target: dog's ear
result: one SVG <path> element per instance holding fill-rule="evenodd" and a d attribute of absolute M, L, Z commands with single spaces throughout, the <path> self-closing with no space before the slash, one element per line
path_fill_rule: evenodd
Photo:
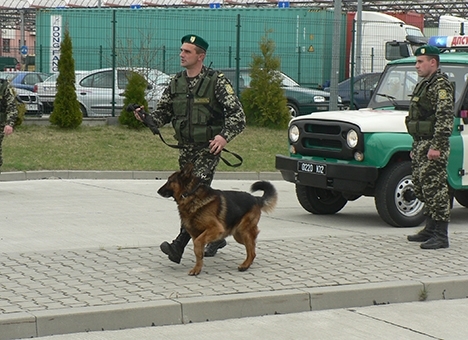
<path fill-rule="evenodd" d="M 181 172 L 181 175 L 186 178 L 189 178 L 193 176 L 193 169 L 194 167 L 193 163 L 189 162 L 185 164 Z"/>

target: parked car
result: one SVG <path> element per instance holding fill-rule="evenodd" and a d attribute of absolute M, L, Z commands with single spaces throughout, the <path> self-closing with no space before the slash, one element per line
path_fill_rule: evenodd
<path fill-rule="evenodd" d="M 351 105 L 351 87 L 353 91 L 353 101 L 355 109 L 365 108 L 367 107 L 373 92 L 379 80 L 381 73 L 365 73 L 355 76 L 353 79 L 353 86 L 351 86 L 351 78 L 346 79 L 338 84 L 338 95 L 342 98 L 343 104 L 346 109 L 349 109 Z M 323 89 L 328 92 L 331 90 L 327 87 Z"/>
<path fill-rule="evenodd" d="M 39 72 L 17 71 L 5 71 L 0 73 L 0 78 L 4 78 L 8 79 L 13 87 L 27 90 L 32 91 L 34 90 L 34 85 L 37 83 L 42 82 L 46 79 L 52 74 L 49 73 Z"/>
<path fill-rule="evenodd" d="M 21 102 L 25 104 L 26 108 L 26 115 L 42 116 L 43 110 L 43 106 L 38 95 L 36 93 L 23 89 L 19 88 L 15 88 L 16 96 L 17 94 L 17 99 Z"/>
<path fill-rule="evenodd" d="M 112 115 L 112 96 L 113 70 L 110 68 L 87 71 L 76 71 L 76 92 L 77 96 L 83 116 L 87 117 L 108 116 Z M 123 108 L 124 94 L 131 72 L 137 72 L 144 76 L 148 83 L 148 88 L 146 92 L 146 98 L 150 109 L 154 108 L 163 91 L 170 81 L 170 76 L 156 69 L 142 69 L 118 68 L 115 74 L 115 110 L 114 114 L 118 116 Z M 44 109 L 46 113 L 50 113 L 53 109 L 53 103 L 55 99 L 56 91 L 56 82 L 58 73 L 48 78 L 43 82 L 36 84 L 35 89 L 44 104 Z"/>
<path fill-rule="evenodd" d="M 329 100 L 330 92 L 303 87 L 283 72 L 281 72 L 282 82 L 282 88 L 284 89 L 288 108 L 292 117 L 308 114 L 313 112 L 329 110 Z M 239 91 L 242 92 L 242 90 L 250 86 L 251 77 L 250 74 L 251 70 L 247 68 L 243 68 L 239 70 Z M 235 88 L 237 83 L 236 78 L 236 69 L 222 69 L 221 71 L 232 82 Z M 338 107 L 342 107 L 340 96 L 338 99 Z"/>
<path fill-rule="evenodd" d="M 14 57 L 2 56 L 0 56 L 0 71 L 7 71 L 11 70 L 12 71 L 21 69 L 21 65 L 18 60 Z"/>

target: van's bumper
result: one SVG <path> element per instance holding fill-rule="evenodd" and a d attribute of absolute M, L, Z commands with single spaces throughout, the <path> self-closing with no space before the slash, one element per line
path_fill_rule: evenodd
<path fill-rule="evenodd" d="M 280 155 L 276 155 L 275 167 L 280 171 L 284 180 L 297 184 L 319 188 L 333 190 L 342 192 L 363 193 L 368 187 L 373 185 L 377 181 L 378 175 L 378 169 L 374 167 L 353 165 L 349 164 L 310 161 Z M 324 169 L 324 173 L 310 172 L 299 170 L 301 163 L 309 163 Z"/>

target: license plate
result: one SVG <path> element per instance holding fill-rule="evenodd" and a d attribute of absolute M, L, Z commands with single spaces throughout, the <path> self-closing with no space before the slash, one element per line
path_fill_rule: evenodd
<path fill-rule="evenodd" d="M 326 166 L 325 164 L 321 164 L 309 162 L 298 162 L 298 171 L 300 172 L 313 173 L 322 175 L 326 175 Z"/>

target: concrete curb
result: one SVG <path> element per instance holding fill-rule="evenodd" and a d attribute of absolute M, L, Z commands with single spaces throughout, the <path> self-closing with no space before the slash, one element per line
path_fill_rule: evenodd
<path fill-rule="evenodd" d="M 167 179 L 174 171 L 93 171 L 71 170 L 46 170 L 42 171 L 6 172 L 0 174 L 0 181 L 15 181 L 53 179 L 107 179 L 118 180 L 129 179 L 138 180 L 161 179 Z M 217 172 L 214 179 L 225 180 L 282 180 L 281 172 Z"/>
<path fill-rule="evenodd" d="M 247 317 L 343 308 L 349 308 L 429 300 L 468 298 L 468 276 L 439 279 L 426 279 L 422 281 L 402 281 L 313 288 L 305 290 L 297 289 L 218 296 L 172 299 L 143 303 L 130 303 L 119 305 L 41 311 L 0 316 L 1 339 L 16 339 L 82 332 L 169 325 Z"/>

